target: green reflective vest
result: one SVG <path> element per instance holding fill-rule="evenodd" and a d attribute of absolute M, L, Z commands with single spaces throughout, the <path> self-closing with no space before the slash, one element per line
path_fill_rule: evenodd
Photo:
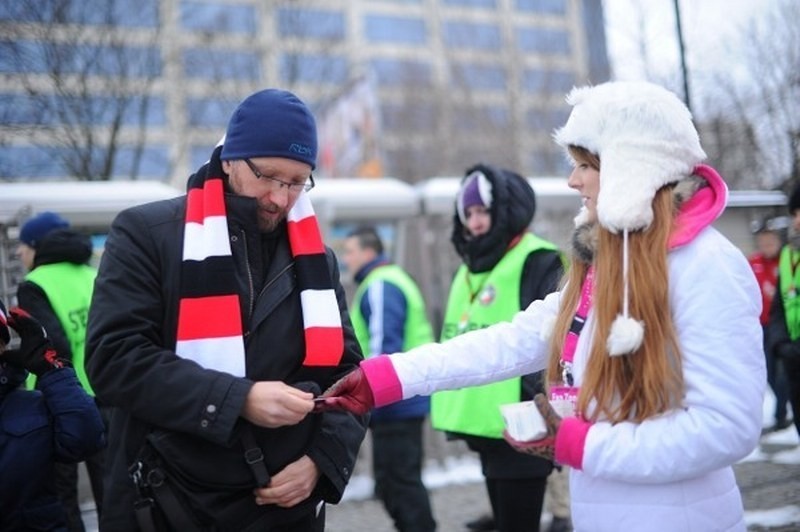
<path fill-rule="evenodd" d="M 25 279 L 39 286 L 45 293 L 63 329 L 69 343 L 72 354 L 72 363 L 79 380 L 86 392 L 95 396 L 87 377 L 84 365 L 86 332 L 89 307 L 91 301 L 96 270 L 89 266 L 63 262 L 38 266 L 26 275 Z M 33 381 L 28 380 L 29 387 L 33 385 Z"/>
<path fill-rule="evenodd" d="M 405 296 L 407 308 L 404 330 L 403 351 L 434 341 L 432 328 L 426 314 L 424 300 L 414 280 L 398 266 L 393 264 L 377 266 L 370 272 L 360 284 L 354 296 L 351 313 L 351 321 L 357 338 L 365 358 L 369 357 L 371 352 L 369 343 L 370 339 L 368 326 L 360 309 L 362 299 L 371 283 L 378 281 L 385 281 L 398 287 Z"/>
<path fill-rule="evenodd" d="M 512 249 L 508 251 L 490 272 L 470 273 L 465 265 L 461 266 L 456 274 L 451 287 L 441 337 L 442 341 L 475 329 L 480 329 L 502 321 L 510 321 L 520 309 L 520 289 L 522 269 L 529 254 L 539 250 L 558 250 L 555 245 L 528 232 Z M 431 410 L 432 425 L 435 429 L 491 438 L 501 438 L 505 426 L 498 406 L 521 401 L 521 376 L 503 381 L 451 391 L 438 392 L 432 395 Z"/>
<path fill-rule="evenodd" d="M 780 292 L 784 308 L 786 325 L 791 340 L 794 341 L 800 338 L 800 268 L 793 267 L 793 264 L 800 264 L 800 251 L 794 250 L 789 246 L 784 246 L 781 252 L 779 262 Z"/>

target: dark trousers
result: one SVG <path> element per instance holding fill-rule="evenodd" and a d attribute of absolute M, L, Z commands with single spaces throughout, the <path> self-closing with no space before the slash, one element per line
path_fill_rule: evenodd
<path fill-rule="evenodd" d="M 68 532 L 84 532 L 85 528 L 82 520 L 79 502 L 78 483 L 78 463 L 56 463 L 54 469 L 54 483 L 56 491 L 66 515 Z M 105 448 L 90 457 L 84 462 L 87 470 L 97 514 L 98 521 L 102 512 L 103 496 L 103 478 L 105 471 Z M 97 406 L 105 426 L 108 427 L 109 409 Z"/>
<path fill-rule="evenodd" d="M 540 522 L 547 482 L 547 477 L 538 477 L 523 479 L 496 479 L 486 478 L 485 481 L 497 528 L 501 532 L 539 532 Z"/>
<path fill-rule="evenodd" d="M 54 482 L 58 496 L 64 509 L 67 519 L 67 524 L 69 532 L 81 532 L 85 530 L 82 520 L 79 502 L 78 483 L 78 463 L 56 463 L 54 469 Z M 104 450 L 88 458 L 85 462 L 98 515 L 99 516 L 102 510 L 103 477 L 104 469 Z"/>
<path fill-rule="evenodd" d="M 800 436 L 800 358 L 782 358 L 784 364 L 789 390 L 789 398 L 793 413 L 795 428 Z"/>
<path fill-rule="evenodd" d="M 764 327 L 764 348 L 766 359 L 767 381 L 776 398 L 776 404 L 774 414 L 775 422 L 781 422 L 787 419 L 787 404 L 789 400 L 789 387 L 783 360 L 775 356 L 771 349 L 767 346 L 768 342 L 767 335 L 767 327 Z"/>
<path fill-rule="evenodd" d="M 403 532 L 422 532 L 433 531 L 436 527 L 427 490 L 421 479 L 423 448 L 422 425 L 425 418 L 414 418 L 405 420 L 391 421 L 382 421 L 371 426 L 373 445 L 373 470 L 376 486 L 376 492 L 382 501 L 385 508 L 393 520 L 397 530 Z"/>

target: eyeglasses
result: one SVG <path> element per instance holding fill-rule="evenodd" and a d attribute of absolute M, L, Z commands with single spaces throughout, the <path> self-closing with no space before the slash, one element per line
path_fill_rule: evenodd
<path fill-rule="evenodd" d="M 244 159 L 244 161 L 250 169 L 257 179 L 263 179 L 274 184 L 277 184 L 279 189 L 287 188 L 291 194 L 298 194 L 302 191 L 310 191 L 315 185 L 313 175 L 309 175 L 308 181 L 301 183 L 291 183 L 266 175 L 259 171 L 257 167 L 248 159 Z"/>

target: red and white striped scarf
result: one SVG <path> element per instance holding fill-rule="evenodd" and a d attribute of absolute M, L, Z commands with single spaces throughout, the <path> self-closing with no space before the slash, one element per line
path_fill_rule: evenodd
<path fill-rule="evenodd" d="M 224 195 L 224 184 L 220 158 L 221 147 L 219 145 L 208 162 L 189 179 L 188 187 L 180 291 L 176 352 L 181 357 L 193 360 L 205 368 L 214 369 L 238 376 L 245 376 L 245 355 L 239 296 L 236 291 L 235 273 L 229 238 Z M 317 220 L 307 194 L 303 191 L 289 213 L 287 223 L 289 242 L 300 294 L 305 334 L 304 366 L 333 366 L 339 364 L 344 348 L 343 334 L 338 305 Z"/>

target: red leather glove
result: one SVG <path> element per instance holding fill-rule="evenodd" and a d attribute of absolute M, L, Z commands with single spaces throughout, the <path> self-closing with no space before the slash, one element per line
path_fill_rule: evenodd
<path fill-rule="evenodd" d="M 340 379 L 325 391 L 315 402 L 314 412 L 339 411 L 346 411 L 360 415 L 366 414 L 374 408 L 375 400 L 368 381 L 362 369 L 359 367 Z"/>
<path fill-rule="evenodd" d="M 561 418 L 555 411 L 546 397 L 542 394 L 538 394 L 533 398 L 537 408 L 544 418 L 547 429 L 547 435 L 542 439 L 531 441 L 521 441 L 513 439 L 505 430 L 503 435 L 505 440 L 516 450 L 523 453 L 541 457 L 554 462 L 555 448 L 555 439 L 561 423 Z"/>
<path fill-rule="evenodd" d="M 57 356 L 48 339 L 44 329 L 36 320 L 23 310 L 15 307 L 9 310 L 8 325 L 16 331 L 21 339 L 21 346 L 17 349 L 4 351 L 0 356 L 9 363 L 19 368 L 24 368 L 40 377 L 51 370 L 63 367 L 63 362 Z"/>

